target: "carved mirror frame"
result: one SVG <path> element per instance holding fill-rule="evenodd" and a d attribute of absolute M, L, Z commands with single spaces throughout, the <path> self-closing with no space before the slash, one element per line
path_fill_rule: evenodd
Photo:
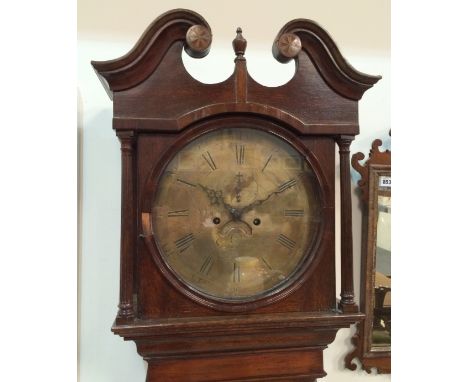
<path fill-rule="evenodd" d="M 368 159 L 362 166 L 359 162 L 365 158 L 364 154 L 360 152 L 353 155 L 351 160 L 353 168 L 362 176 L 358 184 L 360 191 L 362 211 L 363 212 L 362 229 L 361 281 L 360 305 L 361 311 L 366 314 L 365 320 L 358 323 L 356 333 L 351 340 L 356 348 L 345 357 L 345 364 L 348 369 L 355 370 L 358 366 L 352 362 L 356 357 L 360 360 L 363 369 L 370 373 L 372 368 L 376 368 L 378 373 L 391 373 L 391 343 L 387 346 L 375 346 L 372 342 L 372 334 L 376 309 L 380 310 L 386 327 L 390 330 L 391 326 L 390 312 L 391 306 L 381 309 L 385 296 L 391 292 L 391 288 L 375 286 L 376 262 L 377 225 L 378 219 L 378 195 L 391 196 L 391 186 L 384 190 L 380 186 L 379 181 L 380 177 L 391 177 L 391 152 L 387 150 L 382 152 L 378 149 L 382 144 L 381 140 L 377 139 L 372 144 Z M 380 308 L 375 305 L 382 305 Z"/>

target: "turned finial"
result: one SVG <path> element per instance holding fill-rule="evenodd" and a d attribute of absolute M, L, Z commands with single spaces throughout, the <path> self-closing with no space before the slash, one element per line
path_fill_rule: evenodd
<path fill-rule="evenodd" d="M 245 60 L 244 56 L 247 44 L 247 40 L 242 36 L 242 30 L 239 26 L 236 31 L 237 34 L 235 38 L 232 43 L 236 56 L 236 60 Z"/>

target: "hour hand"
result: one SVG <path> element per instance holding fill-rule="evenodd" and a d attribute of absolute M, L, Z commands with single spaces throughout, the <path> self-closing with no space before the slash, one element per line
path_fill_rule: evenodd
<path fill-rule="evenodd" d="M 212 189 L 203 185 L 199 183 L 198 184 L 203 190 L 207 195 L 212 205 L 216 204 L 223 203 L 223 198 L 222 191 Z"/>
<path fill-rule="evenodd" d="M 223 193 L 219 190 L 215 190 L 198 183 L 198 184 L 205 192 L 207 194 L 211 204 L 213 205 L 217 204 L 221 204 L 229 213 L 231 215 L 232 219 L 237 220 L 239 219 L 241 215 L 241 211 L 230 205 L 224 201 Z"/>

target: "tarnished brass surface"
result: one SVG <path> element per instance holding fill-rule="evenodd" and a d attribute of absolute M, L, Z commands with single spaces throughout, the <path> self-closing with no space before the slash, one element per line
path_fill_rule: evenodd
<path fill-rule="evenodd" d="M 320 216 L 319 200 L 317 195 L 315 175 L 306 161 L 290 144 L 275 136 L 255 129 L 231 128 L 208 133 L 193 141 L 176 154 L 165 169 L 158 186 L 152 209 L 152 226 L 158 247 L 165 261 L 175 274 L 192 288 L 211 296 L 223 299 L 243 299 L 261 295 L 285 283 L 302 262 L 318 229 Z"/>

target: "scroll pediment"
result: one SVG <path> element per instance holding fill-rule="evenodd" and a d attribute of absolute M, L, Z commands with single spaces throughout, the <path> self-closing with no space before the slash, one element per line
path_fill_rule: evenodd
<path fill-rule="evenodd" d="M 114 104 L 114 129 L 154 130 L 179 131 L 200 118 L 205 118 L 218 114 L 237 112 L 271 116 L 280 120 L 288 120 L 292 128 L 301 133 L 340 134 L 355 134 L 359 133 L 357 103 L 365 91 L 374 85 L 381 77 L 367 75 L 358 71 L 348 64 L 327 32 L 314 21 L 298 18 L 288 23 L 280 30 L 273 43 L 273 56 L 281 63 L 296 60 L 296 71 L 290 82 L 278 87 L 268 87 L 258 84 L 247 71 L 248 45 L 239 27 L 233 45 L 236 66 L 234 72 L 227 80 L 216 84 L 203 84 L 192 77 L 186 70 L 181 57 L 183 48 L 193 58 L 202 58 L 209 53 L 212 36 L 210 26 L 199 14 L 188 10 L 177 9 L 163 14 L 148 27 L 134 47 L 126 55 L 111 61 L 91 62 Z M 183 90 L 196 88 L 197 98 Z M 168 97 L 177 98 L 177 102 L 168 102 Z"/>
<path fill-rule="evenodd" d="M 211 28 L 202 16 L 192 11 L 180 9 L 176 9 L 168 12 L 157 18 L 145 31 L 133 48 L 125 55 L 117 59 L 106 61 L 93 61 L 92 64 L 112 98 L 112 93 L 133 87 L 145 80 L 160 64 L 169 48 L 178 41 L 183 41 L 185 49 L 190 56 L 200 58 L 208 54 L 211 41 Z M 287 23 L 279 32 L 274 41 L 272 50 L 276 59 L 281 62 L 286 62 L 292 59 L 296 59 L 300 50 L 304 51 L 317 68 L 323 78 L 334 91 L 346 97 L 357 100 L 361 98 L 363 93 L 377 82 L 382 77 L 368 75 L 360 72 L 353 68 L 344 58 L 328 33 L 314 21 L 305 19 L 296 19 Z M 199 25 L 199 33 L 187 36 L 188 29 Z"/>

